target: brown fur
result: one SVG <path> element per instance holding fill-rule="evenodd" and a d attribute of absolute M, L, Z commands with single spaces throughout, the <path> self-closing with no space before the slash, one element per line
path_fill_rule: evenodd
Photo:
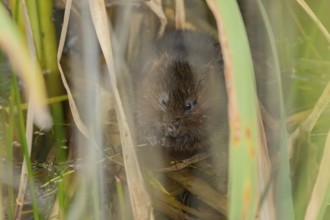
<path fill-rule="evenodd" d="M 137 120 L 138 130 L 154 145 L 159 145 L 167 149 L 173 155 L 177 155 L 181 154 L 190 156 L 209 146 L 210 132 L 220 132 L 221 129 L 226 127 L 227 116 L 226 112 L 227 108 L 227 102 L 225 86 L 223 76 L 223 63 L 219 51 L 219 45 L 206 35 L 191 31 L 185 31 L 179 30 L 171 33 L 156 42 L 144 57 L 140 64 L 142 66 L 138 71 L 136 106 L 137 112 Z"/>

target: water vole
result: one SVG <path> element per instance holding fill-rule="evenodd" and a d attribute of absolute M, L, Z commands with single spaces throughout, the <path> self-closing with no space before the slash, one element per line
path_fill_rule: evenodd
<path fill-rule="evenodd" d="M 211 132 L 220 132 L 226 127 L 227 115 L 227 102 L 226 91 L 223 76 L 223 62 L 220 53 L 219 44 L 207 35 L 198 32 L 185 30 L 176 30 L 155 41 L 143 56 L 139 64 L 141 66 L 137 72 L 138 79 L 136 87 L 137 91 L 136 99 L 137 121 L 137 130 L 154 145 L 159 145 L 165 148 L 173 155 L 181 155 L 190 156 L 198 152 L 203 149 L 207 149 L 211 143 L 209 141 Z"/>

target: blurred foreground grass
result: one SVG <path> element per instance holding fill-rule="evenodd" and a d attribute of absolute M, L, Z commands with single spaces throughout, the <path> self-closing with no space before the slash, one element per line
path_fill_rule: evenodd
<path fill-rule="evenodd" d="M 93 31 L 94 25 L 89 19 L 89 10 L 96 2 L 91 1 L 81 5 L 74 1 L 26 1 L 22 11 L 21 1 L 1 1 L 0 8 L 0 154 L 2 159 L 0 169 L 0 219 L 47 219 L 131 219 L 135 213 L 128 210 L 140 209 L 139 202 L 129 205 L 132 188 L 126 184 L 125 160 L 121 157 L 120 138 L 114 104 L 109 104 L 112 108 L 105 113 L 98 110 L 108 106 L 108 102 L 113 101 L 107 80 L 103 80 L 103 59 L 98 50 L 98 43 Z M 239 105 L 230 108 L 232 114 L 239 111 L 246 120 L 254 141 L 242 141 L 241 146 L 235 148 L 235 132 L 247 132 L 235 128 L 235 121 L 231 121 L 232 149 L 230 157 L 229 182 L 229 219 L 254 219 L 256 214 L 261 219 L 330 219 L 330 188 L 327 167 L 330 167 L 328 156 L 330 146 L 329 137 L 330 112 L 327 105 L 330 99 L 329 85 L 330 75 L 330 42 L 326 33 L 330 28 L 330 20 L 327 14 L 330 4 L 328 0 L 305 1 L 239 1 L 243 14 L 248 11 L 258 12 L 261 16 L 244 15 L 247 31 L 258 32 L 259 28 L 263 30 L 261 35 L 247 35 L 262 43 L 262 51 L 266 51 L 257 62 L 265 63 L 271 77 L 267 80 L 257 80 L 260 76 L 256 74 L 256 81 L 266 87 L 275 88 L 276 94 L 266 93 L 266 106 L 275 106 L 273 118 L 276 123 L 266 124 L 274 129 L 275 143 L 271 151 L 262 137 L 267 131 L 262 127 L 253 85 L 253 72 L 250 76 L 243 70 L 250 66 L 249 48 L 244 48 L 245 32 L 236 3 L 218 0 L 213 14 L 219 14 L 228 39 L 228 50 L 234 61 L 229 65 L 233 69 L 234 87 L 240 91 L 231 100 L 239 100 Z M 130 28 L 130 36 L 139 40 L 138 30 L 134 30 L 136 23 L 158 28 L 149 30 L 157 35 L 159 25 L 158 16 L 162 22 L 162 9 L 155 0 L 148 3 L 148 7 L 135 7 L 131 16 L 125 15 L 125 7 L 138 6 L 145 3 L 106 1 L 107 10 L 114 33 L 126 33 L 119 28 Z M 187 188 L 180 180 L 183 176 L 169 175 L 174 185 L 166 189 L 157 178 L 157 174 L 144 175 L 148 192 L 156 195 L 165 194 L 165 200 L 151 198 L 157 210 L 177 220 L 186 212 L 205 220 L 217 205 L 212 206 L 212 201 L 220 201 L 212 196 L 200 199 L 213 208 L 206 206 L 204 211 L 190 209 L 177 202 L 174 194 L 169 193 L 169 189 L 183 190 Z M 58 68 L 59 33 L 55 33 L 69 18 L 71 23 L 66 28 L 68 33 L 61 61 L 65 74 L 68 79 L 72 94 L 66 95 Z M 113 56 L 129 60 L 136 52 L 125 36 L 122 50 L 114 50 Z M 39 127 L 47 127 L 50 122 L 45 115 L 49 114 L 43 103 L 46 87 L 53 125 L 49 132 L 32 125 L 30 120 L 37 122 Z M 191 14 L 203 15 L 195 5 L 199 2 L 190 5 L 185 0 L 187 17 Z M 162 1 L 169 26 L 173 17 L 173 8 L 165 6 L 173 1 Z M 97 61 L 90 74 L 99 74 L 100 78 L 84 73 L 92 59 Z M 198 179 L 191 187 L 204 188 L 211 186 Z M 259 158 L 271 161 L 268 172 Z M 20 172 L 27 172 L 28 179 L 19 181 Z M 216 215 L 224 218 L 226 211 L 217 211 Z M 167 219 L 155 211 L 155 219 Z M 254 159 L 249 157 L 251 150 L 256 152 Z M 240 59 L 241 55 L 248 63 L 244 66 Z M 259 154 L 267 148 L 271 154 Z M 119 22 L 126 17 L 128 25 Z M 87 43 L 81 37 L 89 34 Z M 311 10 L 319 20 L 312 19 Z M 117 44 L 115 37 L 111 35 L 113 44 Z M 87 49 L 89 42 L 96 47 Z M 120 67 L 121 73 L 125 74 L 125 67 Z M 27 171 L 22 168 L 22 163 L 26 163 Z M 77 111 L 71 106 L 75 100 Z M 199 21 L 206 30 L 205 21 Z M 254 59 L 255 73 L 258 68 Z M 190 166 L 199 168 L 200 164 Z M 27 103 L 35 103 L 31 107 Z M 35 78 L 31 72 L 36 72 Z"/>

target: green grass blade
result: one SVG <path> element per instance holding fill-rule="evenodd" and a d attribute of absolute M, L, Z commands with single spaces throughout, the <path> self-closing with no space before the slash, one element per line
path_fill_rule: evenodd
<path fill-rule="evenodd" d="M 33 178 L 32 166 L 31 165 L 29 149 L 26 137 L 25 126 L 25 122 L 22 109 L 20 108 L 21 102 L 21 100 L 17 83 L 17 79 L 15 74 L 11 74 L 13 75 L 12 86 L 12 95 L 15 99 L 15 101 L 18 111 L 17 110 L 18 120 L 18 126 L 19 136 L 21 141 L 22 147 L 23 152 L 27 168 L 28 180 L 28 184 L 29 184 L 32 201 L 34 219 L 37 220 L 39 219 L 38 210 L 37 198 L 36 196 Z M 16 207 L 15 215 L 17 214 L 18 207 Z M 15 216 L 15 218 L 19 217 Z"/>
<path fill-rule="evenodd" d="M 64 88 L 60 76 L 57 64 L 57 43 L 56 36 L 55 27 L 54 23 L 52 19 L 53 15 L 53 0 L 47 1 L 39 1 L 39 8 L 40 6 L 39 15 L 40 15 L 38 19 L 40 24 L 40 30 L 43 36 L 40 43 L 42 43 L 38 47 L 42 48 L 41 52 L 47 51 L 47 55 L 43 54 L 40 57 L 41 63 L 44 63 L 44 68 L 47 73 L 45 77 L 46 83 L 48 86 L 48 93 L 50 97 L 61 95 L 64 93 Z M 66 149 L 63 149 L 63 141 L 66 137 L 64 125 L 64 115 L 63 110 L 62 103 L 53 103 L 51 107 L 54 123 L 53 127 L 55 136 L 57 152 L 57 158 L 58 162 L 63 162 L 66 158 Z"/>
<path fill-rule="evenodd" d="M 212 10 L 218 22 L 219 38 L 225 63 L 225 72 L 229 102 L 230 146 L 229 190 L 230 204 L 230 210 L 229 219 L 255 219 L 257 202 L 259 199 L 257 176 L 257 150 L 259 147 L 260 136 L 257 123 L 257 101 L 255 88 L 253 67 L 250 49 L 242 18 L 236 1 L 216 0 L 216 5 L 217 9 Z M 214 1 L 208 1 L 210 6 Z"/>

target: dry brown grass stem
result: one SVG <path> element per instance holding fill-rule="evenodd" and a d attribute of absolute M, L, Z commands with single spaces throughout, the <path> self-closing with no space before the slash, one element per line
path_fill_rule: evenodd
<path fill-rule="evenodd" d="M 171 172 L 166 174 L 175 181 L 179 183 L 186 189 L 193 194 L 197 196 L 197 198 L 204 202 L 211 207 L 219 212 L 225 216 L 228 216 L 227 198 L 226 198 L 209 185 L 208 183 L 203 180 L 196 177 L 191 178 L 191 176 L 178 172 Z"/>
<path fill-rule="evenodd" d="M 175 3 L 176 3 L 175 8 L 175 17 L 176 29 L 184 29 L 185 25 L 185 10 L 184 1 L 182 0 L 176 0 Z"/>
<path fill-rule="evenodd" d="M 89 132 L 86 126 L 82 121 L 74 99 L 71 90 L 70 86 L 69 86 L 64 73 L 62 67 L 60 63 L 62 56 L 63 51 L 67 33 L 70 15 L 71 13 L 72 4 L 72 0 L 67 0 L 65 10 L 62 27 L 62 30 L 59 43 L 57 56 L 57 60 L 58 66 L 63 84 L 66 90 L 68 97 L 69 106 L 73 117 L 73 119 L 77 127 L 82 134 L 90 140 L 92 141 L 90 137 Z"/>
<path fill-rule="evenodd" d="M 210 153 L 199 153 L 187 159 L 181 160 L 182 161 L 177 161 L 173 162 L 174 165 L 169 167 L 158 169 L 154 171 L 164 172 L 168 172 L 181 170 L 191 165 L 206 159 L 210 157 L 211 156 Z"/>
<path fill-rule="evenodd" d="M 163 10 L 161 0 L 152 0 L 144 3 L 157 15 L 160 20 L 161 25 L 159 29 L 158 36 L 162 36 L 165 30 L 165 28 L 167 24 L 167 19 Z"/>

